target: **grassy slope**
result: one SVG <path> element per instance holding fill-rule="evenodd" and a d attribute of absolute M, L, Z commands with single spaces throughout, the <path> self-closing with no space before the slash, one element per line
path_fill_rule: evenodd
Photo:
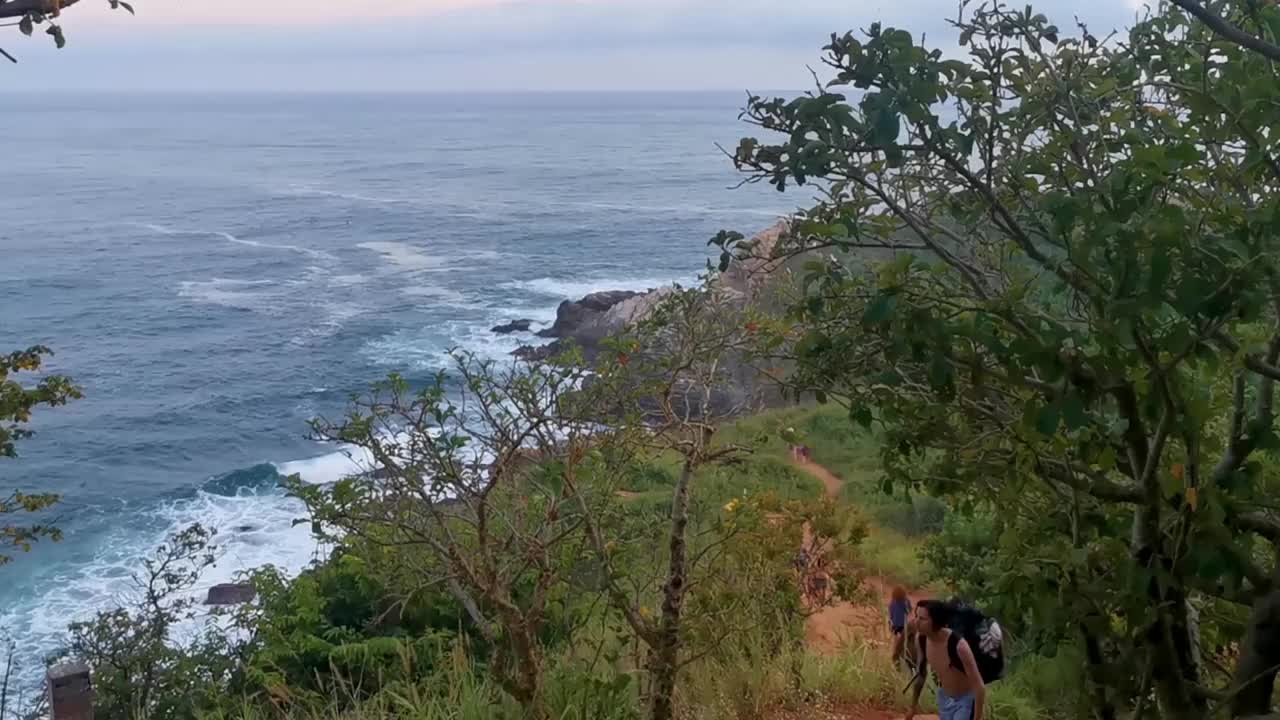
<path fill-rule="evenodd" d="M 869 572 L 915 587 L 924 588 L 928 581 L 927 572 L 918 555 L 921 538 L 928 533 L 921 516 L 933 511 L 940 522 L 941 507 L 932 499 L 892 497 L 883 492 L 880 481 L 879 448 L 871 433 L 858 429 L 837 405 L 785 408 L 743 419 L 721 432 L 724 442 L 745 442 L 758 437 L 765 440 L 756 453 L 786 465 L 790 446 L 779 437 L 784 429 L 793 428 L 810 448 L 813 460 L 838 476 L 844 484 L 842 501 L 866 511 L 873 521 L 870 535 L 862 547 L 863 564 Z"/>
<path fill-rule="evenodd" d="M 923 541 L 940 527 L 944 508 L 934 498 L 894 496 L 884 493 L 880 481 L 879 449 L 874 435 L 856 428 L 841 408 L 832 405 L 786 408 L 746 418 L 721 431 L 722 442 L 758 442 L 756 463 L 764 459 L 787 466 L 790 445 L 780 438 L 784 430 L 793 429 L 811 450 L 812 459 L 840 477 L 844 484 L 842 501 L 867 512 L 872 519 L 871 533 L 861 548 L 862 563 L 869 572 L 922 590 L 929 587 L 929 572 L 918 554 Z M 902 676 L 880 653 L 856 644 L 838 658 L 803 657 L 803 696 L 843 704 L 903 707 Z M 1075 685 L 1054 680 L 1078 665 L 1065 655 L 1057 663 L 1035 657 L 990 689 L 990 703 L 995 717 L 1025 719 L 1051 717 L 1045 708 L 1063 704 L 1054 701 L 1055 688 Z M 739 711 L 766 706 L 762 691 L 779 683 L 766 666 L 716 669 L 714 686 L 730 685 L 719 697 L 732 698 Z M 755 717 L 749 712 L 716 714 L 722 717 Z M 761 692 L 749 692 L 743 688 L 755 682 Z M 786 695 L 774 694 L 774 701 Z"/>

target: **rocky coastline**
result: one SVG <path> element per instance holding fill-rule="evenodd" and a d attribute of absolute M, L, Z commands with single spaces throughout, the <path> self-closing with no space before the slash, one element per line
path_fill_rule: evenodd
<path fill-rule="evenodd" d="M 542 344 L 524 344 L 512 353 L 518 359 L 535 362 L 551 359 L 571 348 L 576 348 L 588 363 L 596 359 L 608 338 L 621 334 L 629 327 L 646 319 L 678 287 L 671 285 L 640 292 L 617 290 L 594 292 L 577 299 L 566 299 L 558 306 L 554 323 L 533 333 L 531 321 L 516 320 L 494 327 L 493 332 L 501 334 L 525 333 L 550 341 Z M 753 237 L 753 260 L 733 261 L 728 268 L 710 279 L 710 296 L 738 311 L 744 311 L 751 305 L 762 300 L 765 289 L 773 285 L 786 266 L 767 260 L 787 228 L 786 222 L 780 222 Z M 726 388 L 716 390 L 718 398 L 714 404 L 723 409 L 740 406 L 742 410 L 756 410 L 783 402 L 780 392 L 744 363 L 735 362 L 727 371 L 732 380 Z"/>

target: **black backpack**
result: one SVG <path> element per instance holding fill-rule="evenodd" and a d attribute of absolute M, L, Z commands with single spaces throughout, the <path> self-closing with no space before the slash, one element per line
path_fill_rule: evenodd
<path fill-rule="evenodd" d="M 958 652 L 959 641 L 965 640 L 973 653 L 980 674 L 985 684 L 993 683 L 1003 677 L 1005 662 L 1003 643 L 1003 632 L 998 622 L 975 608 L 956 602 L 956 609 L 949 627 L 951 634 L 948 641 L 948 654 L 952 667 L 963 672 L 964 668 Z M 925 637 L 919 636 L 920 659 L 925 657 Z M 925 665 L 921 661 L 920 666 L 922 673 Z"/>

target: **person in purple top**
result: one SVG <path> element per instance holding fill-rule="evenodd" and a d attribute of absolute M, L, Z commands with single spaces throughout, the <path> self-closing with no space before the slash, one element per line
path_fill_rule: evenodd
<path fill-rule="evenodd" d="M 902 586 L 898 586 L 893 589 L 891 600 L 888 607 L 890 625 L 893 635 L 893 661 L 896 666 L 903 655 L 906 637 L 906 627 L 911 613 L 912 607 L 906 591 Z"/>

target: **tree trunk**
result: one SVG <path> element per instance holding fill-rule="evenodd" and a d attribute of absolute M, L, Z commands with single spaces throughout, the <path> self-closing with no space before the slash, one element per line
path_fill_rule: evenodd
<path fill-rule="evenodd" d="M 513 620 L 508 630 L 514 663 L 513 681 L 519 692 L 517 699 L 524 709 L 526 718 L 530 720 L 546 720 L 549 716 L 542 687 L 542 659 L 537 640 L 529 631 L 528 627 Z"/>
<path fill-rule="evenodd" d="M 1089 679 L 1094 691 L 1094 704 L 1096 717 L 1100 720 L 1116 720 L 1116 712 L 1115 707 L 1110 698 L 1106 674 L 1105 661 L 1101 645 L 1097 637 L 1085 624 L 1081 623 L 1080 628 L 1084 641 L 1086 656 L 1089 667 Z"/>
<path fill-rule="evenodd" d="M 1199 639 L 1193 636 L 1187 609 L 1187 598 L 1180 588 L 1166 588 L 1162 600 L 1166 609 L 1158 614 L 1157 628 L 1165 642 L 1157 644 L 1154 650 L 1157 654 L 1155 682 L 1163 716 L 1172 720 L 1202 720 L 1208 715 L 1208 706 L 1204 698 L 1192 692 L 1192 687 L 1200 682 L 1200 669 L 1196 659 L 1196 647 Z"/>
<path fill-rule="evenodd" d="M 1232 716 L 1236 718 L 1265 715 L 1271 711 L 1271 700 L 1280 660 L 1280 591 L 1272 591 L 1255 602 L 1250 617 L 1245 639 L 1242 644 L 1232 687 L 1240 689 L 1232 703 Z"/>
<path fill-rule="evenodd" d="M 1153 662 L 1153 684 L 1162 716 L 1168 720 L 1202 720 L 1208 713 L 1207 703 L 1192 692 L 1192 688 L 1199 680 L 1199 668 L 1195 658 L 1195 650 L 1198 639 L 1192 636 L 1187 609 L 1187 596 L 1174 575 L 1172 564 L 1162 551 L 1159 530 L 1160 499 L 1158 493 L 1149 494 L 1135 512 L 1133 544 L 1133 557 L 1137 568 L 1148 568 L 1152 575 L 1147 587 L 1150 604 L 1148 609 L 1134 619 L 1138 626 L 1146 625 L 1148 629 L 1146 639 Z"/>
<path fill-rule="evenodd" d="M 690 487 L 693 471 L 692 464 L 686 460 L 679 480 L 674 490 L 669 541 L 670 558 L 667 580 L 664 586 L 661 619 L 650 664 L 652 680 L 652 720 L 671 720 L 674 713 L 674 696 L 681 644 L 680 629 L 681 616 L 687 581 L 687 550 L 686 537 Z"/>

